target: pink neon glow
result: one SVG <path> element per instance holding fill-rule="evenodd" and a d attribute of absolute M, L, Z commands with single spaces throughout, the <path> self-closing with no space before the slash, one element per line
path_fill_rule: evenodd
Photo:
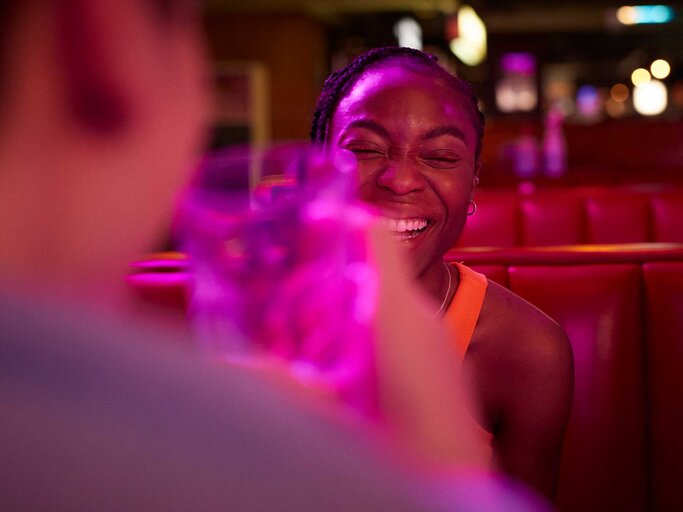
<path fill-rule="evenodd" d="M 290 363 L 305 379 L 317 376 L 357 410 L 370 415 L 377 413 L 371 335 L 378 291 L 377 271 L 369 257 L 365 232 L 372 217 L 354 198 L 356 187 L 350 166 L 338 158 L 334 161 L 318 153 L 277 151 L 277 156 L 288 155 L 292 158 L 278 158 L 279 175 L 267 151 L 255 159 L 254 150 L 240 155 L 235 149 L 231 158 L 219 158 L 202 170 L 185 196 L 178 222 L 195 276 L 194 291 L 190 312 L 202 342 L 221 357 L 243 357 L 250 352 L 266 352 Z M 258 164 L 269 161 L 268 179 L 261 181 L 252 177 L 252 192 L 234 184 L 244 184 L 249 181 L 235 174 L 259 171 Z M 234 330 L 242 333 L 247 342 L 234 343 Z"/>

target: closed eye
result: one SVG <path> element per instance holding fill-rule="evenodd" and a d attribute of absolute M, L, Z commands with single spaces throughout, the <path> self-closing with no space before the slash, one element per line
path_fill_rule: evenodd
<path fill-rule="evenodd" d="M 433 151 L 428 153 L 421 155 L 421 159 L 428 165 L 435 168 L 441 168 L 443 169 L 455 167 L 462 159 L 458 154 L 451 151 Z"/>
<path fill-rule="evenodd" d="M 371 160 L 378 159 L 382 158 L 386 156 L 385 152 L 379 148 L 374 146 L 358 145 L 349 145 L 343 148 L 351 152 L 355 155 L 357 160 Z"/>

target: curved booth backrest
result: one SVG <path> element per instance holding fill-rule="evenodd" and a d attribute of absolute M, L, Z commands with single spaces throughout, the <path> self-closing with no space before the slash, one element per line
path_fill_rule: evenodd
<path fill-rule="evenodd" d="M 612 244 L 658 242 L 672 242 L 683 243 L 683 189 L 661 190 L 578 188 L 539 190 L 530 194 L 520 194 L 516 190 L 496 191 L 481 190 L 474 195 L 478 205 L 477 213 L 469 218 L 457 247 L 516 247 L 582 244 Z"/>

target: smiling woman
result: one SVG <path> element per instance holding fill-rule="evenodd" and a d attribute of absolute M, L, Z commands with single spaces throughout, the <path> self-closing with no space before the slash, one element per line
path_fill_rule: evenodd
<path fill-rule="evenodd" d="M 405 239 L 415 260 L 417 275 L 434 289 L 438 288 L 443 276 L 443 266 L 434 264 L 455 242 L 463 227 L 477 172 L 475 153 L 478 137 L 459 95 L 455 95 L 447 82 L 405 67 L 398 63 L 388 63 L 380 68 L 370 69 L 359 78 L 347 96 L 341 99 L 331 119 L 328 141 L 332 146 L 353 153 L 358 160 L 361 198 L 378 207 L 384 217 L 395 220 L 398 235 Z M 416 222 L 424 226 L 421 230 L 412 232 L 410 237 L 405 236 L 407 229 Z"/>
<path fill-rule="evenodd" d="M 555 493 L 562 442 L 571 404 L 573 385 L 572 353 L 565 334 L 555 322 L 532 305 L 465 266 L 444 264 L 443 257 L 459 238 L 467 218 L 477 210 L 472 196 L 478 180 L 484 121 L 471 87 L 442 68 L 433 56 L 408 48 L 387 47 L 371 50 L 328 78 L 318 101 L 310 138 L 331 151 L 351 152 L 358 163 L 360 198 L 375 207 L 386 220 L 387 227 L 407 250 L 413 267 L 411 272 L 434 299 L 436 316 L 444 314 L 444 323 L 451 328 L 454 341 L 454 357 L 462 357 L 464 370 L 470 377 L 478 403 L 471 412 L 481 426 L 481 441 L 493 448 L 492 464 L 552 499 Z"/>

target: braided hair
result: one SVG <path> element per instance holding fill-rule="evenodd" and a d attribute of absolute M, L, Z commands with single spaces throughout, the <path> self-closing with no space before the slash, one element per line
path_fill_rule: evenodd
<path fill-rule="evenodd" d="M 446 80 L 447 84 L 458 94 L 462 95 L 466 99 L 465 106 L 470 111 L 477 136 L 477 142 L 475 152 L 475 159 L 480 158 L 485 120 L 483 113 L 479 110 L 477 97 L 471 85 L 459 78 L 449 73 L 437 63 L 439 57 L 411 48 L 390 46 L 372 49 L 355 58 L 352 62 L 345 67 L 331 74 L 326 80 L 317 102 L 313 117 L 310 136 L 312 142 L 322 144 L 326 141 L 331 119 L 339 103 L 362 75 L 366 71 L 373 66 L 392 59 L 409 59 L 418 64 L 425 66 Z"/>

